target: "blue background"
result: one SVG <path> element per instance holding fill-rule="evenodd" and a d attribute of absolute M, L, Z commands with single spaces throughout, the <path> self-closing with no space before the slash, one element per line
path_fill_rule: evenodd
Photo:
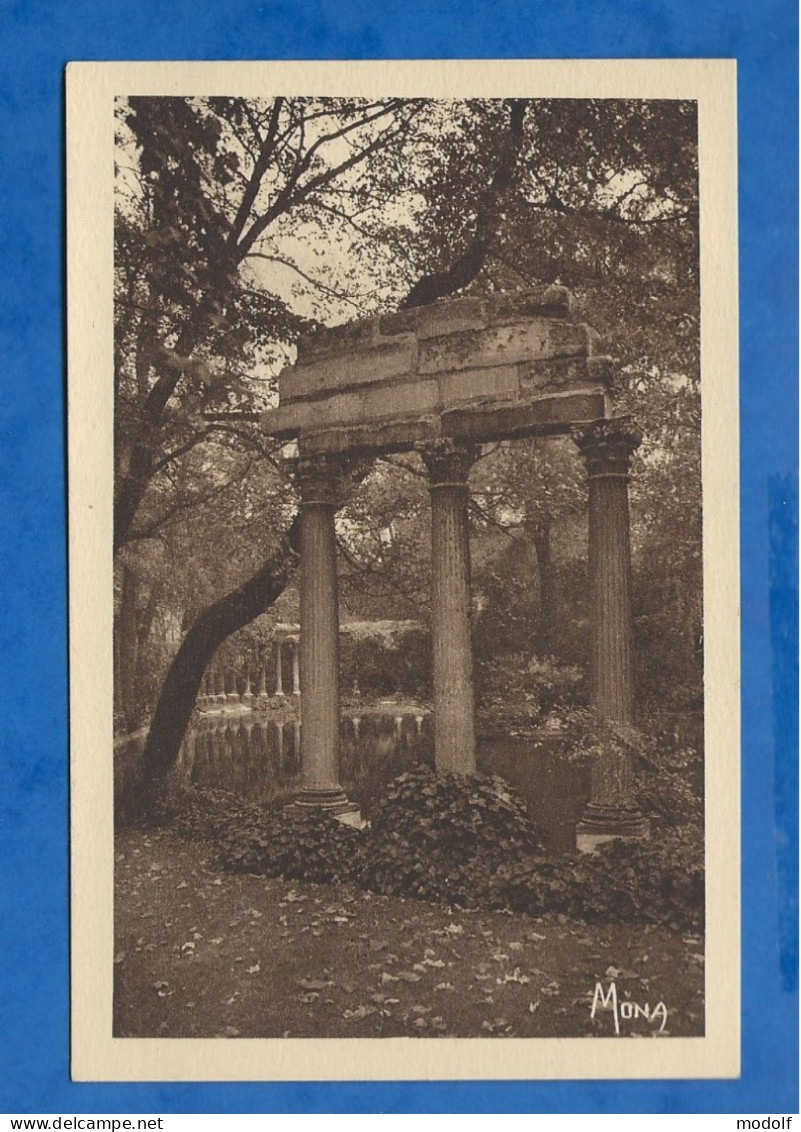
<path fill-rule="evenodd" d="M 0 543 L 7 594 L 0 603 L 3 880 L 0 1016 L 5 1046 L 0 1074 L 0 1110 L 7 1112 L 530 1112 L 798 1112 L 797 643 L 797 168 L 797 8 L 792 0 L 652 0 L 558 0 L 398 0 L 227 1 L 209 0 L 3 0 L 0 10 L 0 183 L 3 187 L 0 292 L 0 430 Z M 738 59 L 740 202 L 742 510 L 744 968 L 742 1079 L 733 1082 L 293 1084 L 72 1084 L 68 1075 L 68 857 L 63 225 L 63 68 L 68 60 L 337 58 L 706 57 Z"/>

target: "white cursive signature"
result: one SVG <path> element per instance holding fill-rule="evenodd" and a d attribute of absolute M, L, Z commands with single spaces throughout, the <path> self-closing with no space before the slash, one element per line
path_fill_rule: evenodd
<path fill-rule="evenodd" d="M 664 1029 L 667 1019 L 667 1009 L 663 1001 L 657 1002 L 653 1008 L 647 1003 L 641 1005 L 628 999 L 619 1000 L 615 982 L 611 981 L 605 993 L 601 982 L 596 983 L 591 1009 L 591 1018 L 595 1019 L 597 1010 L 611 1010 L 613 1014 L 615 1033 L 620 1035 L 620 1022 L 642 1018 L 649 1022 L 661 1022 L 656 1033 L 661 1033 Z"/>

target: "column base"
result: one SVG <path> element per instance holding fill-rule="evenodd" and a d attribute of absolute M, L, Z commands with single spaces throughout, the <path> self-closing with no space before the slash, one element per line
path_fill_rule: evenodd
<path fill-rule="evenodd" d="M 358 804 L 350 801 L 340 788 L 325 790 L 302 790 L 294 802 L 284 807 L 284 813 L 289 817 L 313 813 L 323 813 L 338 817 L 346 815 L 357 815 L 360 822 L 360 812 Z M 356 824 L 352 819 L 347 824 Z"/>
<path fill-rule="evenodd" d="M 649 838 L 650 834 L 649 822 L 636 807 L 614 807 L 589 803 L 576 827 L 576 847 L 583 852 L 594 852 L 599 845 L 611 840 L 618 839 L 632 840 Z"/>

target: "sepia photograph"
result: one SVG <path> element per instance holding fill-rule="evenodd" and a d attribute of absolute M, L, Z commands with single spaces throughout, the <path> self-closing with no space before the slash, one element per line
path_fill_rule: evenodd
<path fill-rule="evenodd" d="M 73 739 L 73 1033 L 81 1080 L 111 1072 L 95 1049 L 144 1050 L 141 1080 L 203 1040 L 205 1074 L 187 1063 L 186 1077 L 239 1076 L 237 1047 L 270 1078 L 301 1043 L 341 1076 L 453 1075 L 460 1060 L 470 1075 L 659 1076 L 678 1065 L 723 1076 L 737 1074 L 737 617 L 726 601 L 737 580 L 736 300 L 717 301 L 733 283 L 734 241 L 716 259 L 713 235 L 733 232 L 733 206 L 702 226 L 705 209 L 735 202 L 725 129 L 713 154 L 700 139 L 733 118 L 733 68 L 707 61 L 656 82 L 595 83 L 567 74 L 552 89 L 523 72 L 505 88 L 497 65 L 485 64 L 493 82 L 375 82 L 275 70 L 241 84 L 231 64 L 192 85 L 162 64 L 163 84 L 113 65 L 77 65 L 68 79 L 68 143 L 74 170 L 82 139 L 97 129 L 103 176 L 70 179 L 71 267 L 71 428 L 81 430 L 78 474 L 96 495 L 96 514 L 73 510 L 74 573 L 73 628 L 73 709 L 101 764 Z M 80 566 L 103 561 L 107 593 Z M 102 119 L 79 96 L 95 82 Z M 108 317 L 93 322 L 93 294 Z"/>

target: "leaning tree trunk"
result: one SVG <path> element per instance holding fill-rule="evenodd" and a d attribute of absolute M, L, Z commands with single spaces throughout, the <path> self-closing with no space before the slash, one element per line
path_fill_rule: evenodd
<path fill-rule="evenodd" d="M 550 519 L 545 519 L 532 526 L 532 540 L 536 551 L 539 579 L 541 623 L 540 644 L 541 651 L 546 654 L 551 653 L 556 625 L 555 589 L 554 585 Z"/>
<path fill-rule="evenodd" d="M 261 569 L 239 588 L 220 599 L 200 613 L 185 637 L 168 671 L 159 696 L 140 763 L 137 807 L 143 816 L 150 814 L 168 775 L 176 762 L 206 667 L 219 645 L 235 632 L 251 622 L 270 607 L 285 589 L 296 566 L 300 524 L 296 516 L 275 551 Z"/>
<path fill-rule="evenodd" d="M 137 669 L 139 657 L 139 642 L 137 630 L 137 600 L 139 589 L 139 580 L 134 569 L 126 562 L 122 568 L 122 579 L 119 610 L 115 627 L 118 642 L 117 665 L 114 673 L 116 697 L 124 722 L 125 730 L 134 731 L 137 721 L 139 703 L 136 692 L 137 684 Z"/>

